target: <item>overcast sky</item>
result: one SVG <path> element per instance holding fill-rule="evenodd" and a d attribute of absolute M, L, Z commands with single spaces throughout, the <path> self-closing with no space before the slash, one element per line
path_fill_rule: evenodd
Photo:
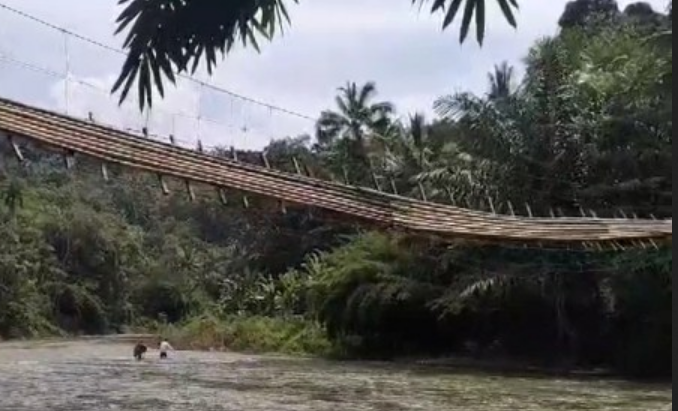
<path fill-rule="evenodd" d="M 315 117 L 324 109 L 331 108 L 337 88 L 348 81 L 377 83 L 380 98 L 394 102 L 402 116 L 414 111 L 431 112 L 431 106 L 436 97 L 459 90 L 486 91 L 488 70 L 504 59 L 517 66 L 536 39 L 556 32 L 558 18 L 566 4 L 565 0 L 520 0 L 519 30 L 512 29 L 504 20 L 494 2 L 489 2 L 488 31 L 485 44 L 481 49 L 473 40 L 460 47 L 458 40 L 458 25 L 442 33 L 440 26 L 441 16 L 431 16 L 407 0 L 302 0 L 299 6 L 290 6 L 292 24 L 283 36 L 264 46 L 261 55 L 252 50 L 238 50 L 224 61 L 209 82 L 253 98 Z M 140 115 L 132 104 L 120 110 L 116 99 L 107 93 L 120 68 L 121 56 L 72 38 L 66 43 L 62 34 L 0 8 L 0 95 L 81 116 L 91 111 L 98 121 L 139 130 L 147 120 L 151 131 L 163 135 L 173 133 L 188 144 L 194 144 L 199 137 L 207 146 L 235 144 L 240 147 L 258 147 L 275 138 L 312 131 L 312 122 L 236 100 L 228 95 L 202 89 L 193 83 L 181 84 L 156 105 L 148 118 Z M 116 0 L 0 0 L 4 4 L 103 43 L 119 47 L 122 38 L 113 36 L 115 19 L 120 10 Z M 47 69 L 50 74 L 31 70 L 7 59 L 17 60 Z M 649 0 L 657 10 L 664 10 L 667 0 Z M 62 77 L 67 70 L 71 77 L 66 86 Z M 619 1 L 622 8 L 629 2 Z"/>

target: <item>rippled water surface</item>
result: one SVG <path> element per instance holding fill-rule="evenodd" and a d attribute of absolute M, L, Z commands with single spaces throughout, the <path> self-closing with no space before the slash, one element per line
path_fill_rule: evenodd
<path fill-rule="evenodd" d="M 538 379 L 446 373 L 420 368 L 380 365 L 353 365 L 304 360 L 216 353 L 176 352 L 167 362 L 160 362 L 153 351 L 142 363 L 131 359 L 131 345 L 98 341 L 54 343 L 0 344 L 0 411 L 96 411 L 100 410 L 147 411 L 165 410 L 174 411 L 412 411 L 497 411 L 501 410 L 550 411 L 638 411 L 667 410 L 672 400 L 671 386 L 640 385 L 618 382 L 603 382 Z"/>

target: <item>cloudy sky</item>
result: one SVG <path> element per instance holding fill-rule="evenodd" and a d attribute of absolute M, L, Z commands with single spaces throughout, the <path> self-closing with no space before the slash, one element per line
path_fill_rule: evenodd
<path fill-rule="evenodd" d="M 504 59 L 518 66 L 532 43 L 538 38 L 556 33 L 558 20 L 567 0 L 520 0 L 519 29 L 515 30 L 505 22 L 498 9 L 490 1 L 486 42 L 481 49 L 473 40 L 460 47 L 458 40 L 458 25 L 442 33 L 440 26 L 441 16 L 431 16 L 407 0 L 301 0 L 302 5 L 290 6 L 292 24 L 283 36 L 264 46 L 261 55 L 252 50 L 238 50 L 224 61 L 209 82 L 240 94 L 314 117 L 323 109 L 331 108 L 336 89 L 348 81 L 377 83 L 380 97 L 394 102 L 402 115 L 415 111 L 431 112 L 432 101 L 438 96 L 461 90 L 484 91 L 487 83 L 487 72 Z M 262 146 L 272 138 L 312 131 L 313 122 L 241 101 L 226 94 L 208 90 L 189 82 L 182 83 L 147 115 L 140 115 L 133 104 L 118 108 L 116 99 L 107 93 L 118 72 L 122 59 L 120 55 L 64 35 L 56 29 L 48 28 L 0 8 L 0 96 L 7 97 L 80 116 L 93 112 L 97 121 L 137 130 L 147 123 L 153 133 L 160 135 L 174 134 L 188 145 L 199 139 L 206 145 Z M 116 0 L 0 0 L 0 4 L 15 8 L 53 24 L 112 46 L 119 46 L 122 38 L 113 36 L 115 19 L 120 10 Z M 664 8 L 666 0 L 649 0 L 658 11 Z M 629 1 L 619 1 L 623 8 Z"/>

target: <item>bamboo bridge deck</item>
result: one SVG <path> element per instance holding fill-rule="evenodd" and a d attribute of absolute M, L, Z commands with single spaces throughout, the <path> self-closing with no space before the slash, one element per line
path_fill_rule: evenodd
<path fill-rule="evenodd" d="M 500 215 L 418 200 L 370 189 L 321 180 L 221 158 L 160 142 L 111 128 L 0 98 L 0 132 L 6 136 L 29 139 L 46 146 L 95 158 L 103 162 L 116 164 L 151 173 L 274 198 L 288 203 L 311 206 L 370 222 L 382 227 L 451 239 L 463 238 L 494 243 L 515 242 L 549 244 L 587 244 L 614 243 L 632 246 L 672 241 L 672 220 L 580 218 L 547 218 Z"/>

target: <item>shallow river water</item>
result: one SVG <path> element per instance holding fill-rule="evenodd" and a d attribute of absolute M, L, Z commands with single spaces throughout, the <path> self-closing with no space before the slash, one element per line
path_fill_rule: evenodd
<path fill-rule="evenodd" d="M 445 372 L 425 368 L 372 364 L 343 364 L 319 361 L 218 353 L 175 352 L 168 361 L 160 362 L 153 351 L 140 363 L 132 359 L 130 345 L 103 341 L 0 344 L 0 411 L 97 411 L 101 410 L 146 411 L 444 411 L 636 411 L 668 410 L 672 399 L 671 386 L 646 385 L 612 382 L 507 377 Z"/>

